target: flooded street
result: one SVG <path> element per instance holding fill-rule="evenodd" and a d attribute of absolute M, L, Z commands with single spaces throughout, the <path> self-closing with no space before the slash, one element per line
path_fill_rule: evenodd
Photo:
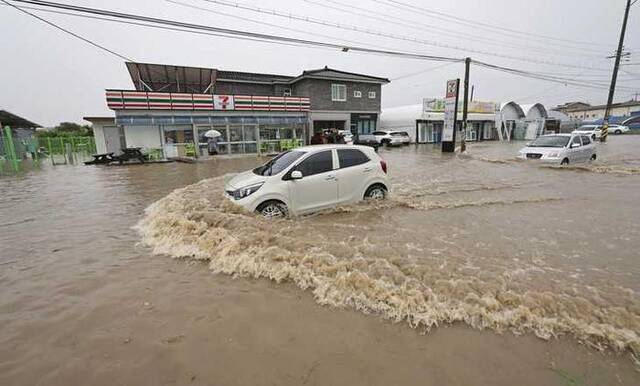
<path fill-rule="evenodd" d="M 521 143 L 474 142 L 466 155 L 442 155 L 438 148 L 425 145 L 379 150 L 389 165 L 393 185 L 389 200 L 340 208 L 304 218 L 267 221 L 233 207 L 223 195 L 223 182 L 230 176 L 266 161 L 258 158 L 221 159 L 194 164 L 157 164 L 122 167 L 42 166 L 0 180 L 0 385 L 119 385 L 394 384 L 591 385 L 640 383 L 640 205 L 640 136 L 611 136 L 608 144 L 598 144 L 598 162 L 560 168 L 514 160 Z"/>

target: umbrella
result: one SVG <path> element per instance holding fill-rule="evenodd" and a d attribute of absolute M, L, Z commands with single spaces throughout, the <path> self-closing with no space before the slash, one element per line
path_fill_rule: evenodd
<path fill-rule="evenodd" d="M 212 138 L 219 137 L 223 135 L 218 131 L 213 129 L 208 131 L 204 134 L 205 137 Z"/>

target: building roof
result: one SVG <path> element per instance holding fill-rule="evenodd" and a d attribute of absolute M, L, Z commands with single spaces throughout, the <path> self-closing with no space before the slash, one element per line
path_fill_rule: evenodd
<path fill-rule="evenodd" d="M 290 84 L 305 78 L 327 79 L 334 80 L 347 80 L 364 82 L 389 83 L 389 79 L 336 70 L 325 67 L 321 69 L 305 71 L 299 76 L 282 75 L 221 70 L 210 68 L 157 64 L 126 62 L 127 69 L 137 91 L 175 92 L 198 93 L 208 93 L 213 80 L 249 83 L 276 84 Z"/>
<path fill-rule="evenodd" d="M 0 110 L 0 125 L 5 126 L 9 126 L 13 128 L 32 128 L 43 127 L 38 124 L 4 110 Z"/>
<path fill-rule="evenodd" d="M 104 121 L 111 122 L 115 122 L 115 117 L 111 116 L 112 117 L 102 116 L 86 116 L 88 117 L 83 117 L 83 120 L 93 123 L 98 122 L 106 122 Z"/>
<path fill-rule="evenodd" d="M 576 101 L 574 102 L 569 102 L 556 106 L 556 107 L 552 109 L 558 111 L 562 110 L 565 110 L 573 108 L 586 107 L 590 106 L 590 104 L 585 102 Z"/>
<path fill-rule="evenodd" d="M 302 78 L 330 79 L 331 80 L 337 79 L 342 80 L 347 80 L 363 82 L 390 83 L 390 79 L 367 75 L 337 70 L 325 66 L 324 68 L 312 70 L 303 71 L 302 75 L 293 80 L 294 82 Z"/>
<path fill-rule="evenodd" d="M 524 104 L 520 105 L 520 106 L 524 113 L 527 118 L 531 118 L 530 116 L 531 112 L 536 110 L 539 112 L 540 116 L 544 118 L 548 117 L 548 114 L 546 109 L 542 104 L 538 103 L 533 103 L 535 104 Z"/>
<path fill-rule="evenodd" d="M 504 102 L 500 104 L 500 112 L 502 113 L 508 106 L 513 108 L 519 117 L 522 118 L 526 117 L 526 115 L 521 106 L 514 101 L 510 101 L 508 102 Z"/>
<path fill-rule="evenodd" d="M 605 104 L 600 105 L 581 107 L 569 108 L 566 109 L 567 112 L 586 111 L 601 110 L 606 108 Z M 616 103 L 612 103 L 612 108 L 625 107 L 629 107 L 640 106 L 640 101 L 629 100 L 631 101 Z"/>

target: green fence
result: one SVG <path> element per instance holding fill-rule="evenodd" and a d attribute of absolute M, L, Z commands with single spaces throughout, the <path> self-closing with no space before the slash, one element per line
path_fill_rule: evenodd
<path fill-rule="evenodd" d="M 65 154 L 66 144 L 70 145 L 72 153 L 82 153 L 93 154 L 97 153 L 94 137 L 37 137 L 37 148 L 45 150 L 47 154 Z"/>
<path fill-rule="evenodd" d="M 70 156 L 76 159 L 82 159 L 96 153 L 95 139 L 92 137 L 69 136 L 71 137 L 37 137 L 17 138 L 13 136 L 10 127 L 0 128 L 0 159 L 17 162 L 26 159 L 31 158 L 36 161 L 43 157 L 50 157 L 53 161 L 55 156 L 63 156 L 65 163 Z"/>

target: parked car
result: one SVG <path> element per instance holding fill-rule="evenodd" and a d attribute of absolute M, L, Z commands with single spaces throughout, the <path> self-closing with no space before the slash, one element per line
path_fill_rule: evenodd
<path fill-rule="evenodd" d="M 573 131 L 573 133 L 580 134 L 585 134 L 590 136 L 593 140 L 597 139 L 601 137 L 602 129 L 602 125 L 584 125 Z M 623 125 L 611 124 L 608 127 L 608 133 L 617 135 L 625 133 L 629 131 L 629 127 Z"/>
<path fill-rule="evenodd" d="M 405 145 L 410 143 L 410 137 L 408 133 L 404 131 L 388 130 L 380 130 L 372 133 L 380 145 L 392 146 L 397 145 Z"/>
<path fill-rule="evenodd" d="M 266 217 L 281 217 L 289 215 L 300 215 L 367 199 L 385 199 L 390 187 L 387 175 L 387 165 L 371 147 L 363 146 L 336 144 L 308 146 L 283 152 L 265 164 L 255 169 L 239 174 L 226 183 L 225 188 L 226 194 L 232 202 L 252 212 L 256 212 Z"/>
<path fill-rule="evenodd" d="M 519 151 L 518 158 L 525 160 L 536 160 L 547 163 L 552 163 L 564 165 L 575 163 L 592 161 L 597 158 L 595 145 L 589 135 L 574 133 L 568 134 L 554 134 L 541 136 Z"/>
<path fill-rule="evenodd" d="M 354 142 L 354 138 L 352 132 L 349 130 L 339 130 L 337 134 L 342 135 L 344 140 L 346 144 L 352 145 Z"/>
<path fill-rule="evenodd" d="M 379 149 L 380 144 L 374 135 L 370 134 L 359 134 L 355 136 L 353 144 L 357 145 L 361 145 L 368 146 L 373 148 L 377 151 L 378 147 Z"/>

